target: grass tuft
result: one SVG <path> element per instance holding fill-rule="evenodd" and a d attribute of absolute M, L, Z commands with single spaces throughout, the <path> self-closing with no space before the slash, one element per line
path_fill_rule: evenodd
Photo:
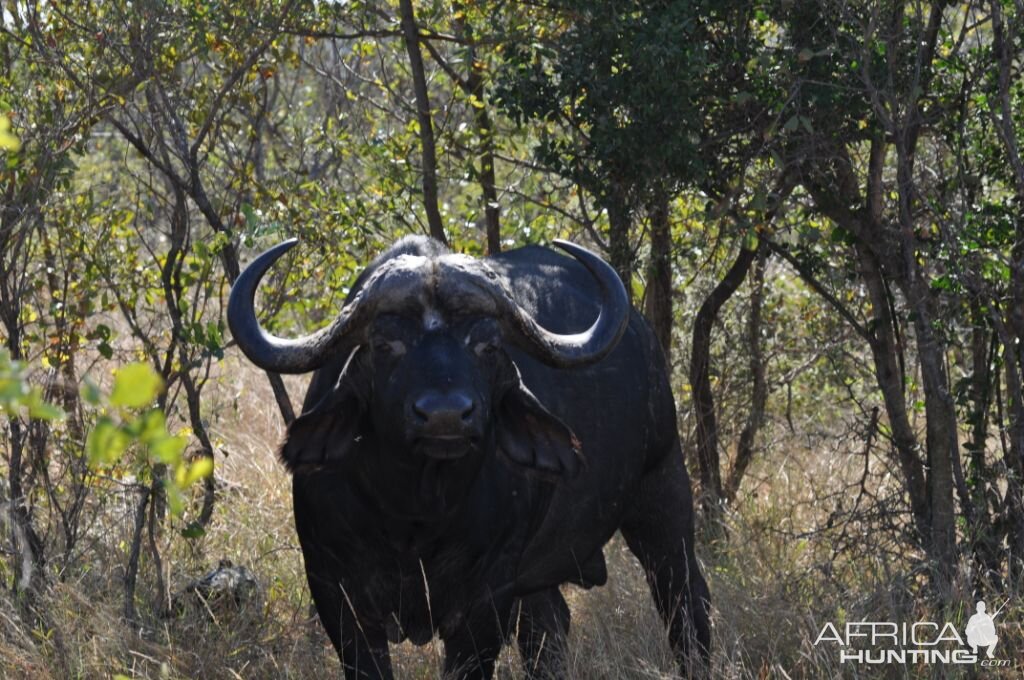
<path fill-rule="evenodd" d="M 143 554 L 137 606 L 143 620 L 131 625 L 122 619 L 124 541 L 131 531 L 125 504 L 92 495 L 88 536 L 80 558 L 64 573 L 51 575 L 31 607 L 15 601 L 10 593 L 0 594 L 0 677 L 20 680 L 125 677 L 161 679 L 338 678 L 339 663 L 312 610 L 291 515 L 289 478 L 275 456 L 283 431 L 271 391 L 262 373 L 230 360 L 208 390 L 210 429 L 220 448 L 217 458 L 218 496 L 214 523 L 203 537 L 186 541 L 173 524 L 158 538 L 171 595 L 226 558 L 253 571 L 260 582 L 257 598 L 238 606 L 186 607 L 180 615 L 162 619 L 151 614 L 160 599 L 148 554 Z M 965 564 L 956 598 L 941 611 L 921 598 L 923 579 L 915 556 L 892 551 L 882 528 L 873 536 L 866 526 L 828 526 L 837 502 L 833 489 L 860 474 L 861 463 L 849 456 L 823 455 L 816 441 L 793 438 L 772 447 L 787 454 L 756 461 L 743 500 L 724 517 L 727 538 L 698 546 L 713 598 L 714 677 L 739 680 L 771 678 L 928 677 L 933 669 L 918 665 L 864 672 L 840 664 L 834 646 L 812 644 L 825 622 L 951 620 L 962 631 L 975 599 L 977 577 Z M 570 585 L 563 590 L 573 615 L 565 676 L 571 680 L 601 678 L 658 680 L 677 677 L 673 657 L 640 567 L 618 536 L 606 547 L 609 585 L 587 591 Z M 398 678 L 434 679 L 441 673 L 442 645 L 437 640 L 419 649 L 407 643 L 391 648 Z M 1019 586 L 1000 588 L 1010 601 L 1001 614 L 999 657 L 1016 660 L 1022 656 L 1024 605 Z M 498 661 L 497 678 L 521 678 L 523 668 L 513 647 L 506 647 Z M 985 678 L 1020 677 L 1020 667 L 985 671 Z M 303 379 L 289 378 L 288 387 L 295 401 L 304 390 Z M 954 668 L 947 675 L 967 674 Z"/>

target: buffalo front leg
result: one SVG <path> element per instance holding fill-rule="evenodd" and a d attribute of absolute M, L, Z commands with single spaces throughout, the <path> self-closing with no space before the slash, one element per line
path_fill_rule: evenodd
<path fill-rule="evenodd" d="M 320 620 L 338 654 L 344 669 L 346 680 L 393 680 L 393 675 L 385 632 L 381 629 L 362 624 L 354 614 L 338 582 L 307 571 L 308 581 Z"/>
<path fill-rule="evenodd" d="M 550 588 L 519 600 L 518 617 L 513 623 L 527 678 L 548 679 L 566 676 L 566 651 L 567 639 L 570 623 L 570 611 L 558 588 Z"/>
<path fill-rule="evenodd" d="M 710 602 L 708 587 L 699 569 L 694 550 L 694 532 L 692 494 L 682 455 L 677 443 L 669 454 L 642 479 L 637 503 L 622 525 L 622 533 L 629 547 L 643 566 L 657 607 L 669 630 L 669 638 L 684 676 L 703 676 L 708 674 L 711 636 L 709 612 Z"/>
<path fill-rule="evenodd" d="M 510 619 L 511 605 L 497 606 L 492 601 L 491 606 L 482 606 L 468 616 L 462 624 L 449 635 L 443 635 L 445 651 L 444 666 L 445 678 L 463 680 L 489 680 L 493 675 L 496 662 L 505 638 L 503 626 Z"/>

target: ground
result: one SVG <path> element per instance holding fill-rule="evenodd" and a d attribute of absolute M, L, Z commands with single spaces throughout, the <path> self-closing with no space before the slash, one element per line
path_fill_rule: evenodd
<path fill-rule="evenodd" d="M 253 570 L 260 583 L 259 597 L 241 607 L 188 607 L 182 615 L 165 619 L 147 617 L 141 626 L 130 627 L 121 620 L 124 543 L 131 529 L 128 515 L 110 500 L 97 515 L 85 556 L 62 580 L 54 578 L 42 598 L 48 621 L 26 622 L 7 594 L 0 596 L 0 676 L 5 679 L 94 678 L 337 678 L 339 662 L 312 613 L 291 516 L 289 479 L 274 455 L 283 430 L 268 384 L 260 373 L 231 359 L 208 389 L 209 425 L 218 442 L 217 472 L 220 488 L 215 518 L 206 536 L 186 541 L 174 529 L 157 538 L 172 593 L 225 558 Z M 709 534 L 698 547 L 713 599 L 715 678 L 855 678 L 854 667 L 839 664 L 837 647 L 813 644 L 825 622 L 932 620 L 928 604 L 915 598 L 921 578 L 885 540 L 855 542 L 834 510 L 862 501 L 858 486 L 864 459 L 846 450 L 856 448 L 822 431 L 818 437 L 783 434 L 776 436 L 746 482 L 742 501 L 726 514 L 728 540 Z M 588 592 L 568 585 L 565 590 L 573 615 L 567 676 L 571 680 L 676 677 L 670 651 L 638 564 L 617 536 L 608 546 L 609 584 Z M 440 672 L 442 651 L 439 642 L 418 649 L 407 643 L 392 649 L 399 678 L 436 678 Z M 999 657 L 1016 661 L 1022 651 L 1024 604 L 1018 597 L 1001 613 Z M 156 597 L 148 553 L 144 553 L 138 600 L 143 617 Z M 943 615 L 961 630 L 975 605 L 967 587 Z M 888 666 L 876 673 L 860 671 L 856 677 L 925 677 L 930 668 Z M 517 653 L 507 647 L 498 666 L 499 679 L 521 676 Z M 1020 677 L 1020 668 L 980 671 L 985 678 Z M 297 404 L 306 380 L 292 377 L 287 386 Z"/>

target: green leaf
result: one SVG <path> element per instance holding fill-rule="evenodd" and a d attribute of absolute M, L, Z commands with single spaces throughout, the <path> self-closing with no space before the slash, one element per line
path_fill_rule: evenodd
<path fill-rule="evenodd" d="M 86 446 L 86 453 L 90 465 L 96 466 L 116 462 L 131 441 L 131 437 L 115 424 L 109 417 L 103 416 L 98 421 L 87 437 Z"/>
<path fill-rule="evenodd" d="M 745 235 L 743 249 L 753 251 L 757 249 L 759 244 L 759 238 L 756 230 L 750 229 L 746 236 Z"/>
<path fill-rule="evenodd" d="M 202 457 L 194 461 L 185 469 L 179 469 L 176 480 L 181 488 L 186 488 L 197 481 L 211 475 L 213 471 L 214 465 L 212 458 L 206 457 Z"/>
<path fill-rule="evenodd" d="M 186 527 L 181 530 L 181 535 L 187 539 L 196 539 L 205 535 L 205 529 L 197 522 L 190 522 Z"/>
<path fill-rule="evenodd" d="M 5 116 L 0 115 L 0 150 L 14 151 L 18 151 L 21 146 L 20 140 L 14 135 L 9 132 L 10 128 L 10 120 Z"/>
<path fill-rule="evenodd" d="M 80 387 L 80 396 L 88 405 L 96 406 L 100 404 L 101 395 L 97 386 L 89 380 L 87 378 Z"/>
<path fill-rule="evenodd" d="M 110 399 L 111 405 L 128 408 L 140 408 L 149 404 L 156 398 L 163 385 L 163 381 L 153 368 L 143 363 L 133 363 L 122 368 L 117 371 L 113 390 Z"/>
<path fill-rule="evenodd" d="M 58 407 L 45 401 L 38 390 L 33 390 L 27 403 L 29 417 L 35 419 L 48 421 L 61 420 L 65 417 L 64 411 Z"/>
<path fill-rule="evenodd" d="M 169 436 L 166 429 L 166 419 L 164 413 L 158 409 L 151 409 L 145 413 L 138 419 L 134 425 L 139 440 L 146 445 L 152 445 Z"/>
<path fill-rule="evenodd" d="M 23 382 L 16 376 L 12 377 L 0 377 L 0 403 L 7 402 L 15 404 L 20 402 L 24 397 L 27 391 Z"/>
<path fill-rule="evenodd" d="M 245 218 L 246 226 L 250 229 L 254 229 L 258 224 L 258 220 L 252 205 L 246 203 L 242 203 L 241 210 Z"/>
<path fill-rule="evenodd" d="M 172 480 L 165 479 L 164 484 L 168 505 L 170 510 L 173 515 L 180 515 L 184 509 L 184 500 L 179 487 Z"/>
<path fill-rule="evenodd" d="M 175 465 L 180 461 L 187 444 L 187 439 L 183 437 L 172 436 L 165 433 L 163 436 L 150 442 L 149 447 L 152 457 L 161 462 L 170 465 Z"/>

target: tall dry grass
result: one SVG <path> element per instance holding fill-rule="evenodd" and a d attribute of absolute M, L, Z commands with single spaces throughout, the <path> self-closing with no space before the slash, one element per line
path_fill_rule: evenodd
<path fill-rule="evenodd" d="M 291 516 L 289 479 L 274 457 L 283 430 L 269 387 L 259 372 L 230 359 L 207 391 L 207 416 L 218 445 L 217 474 L 221 484 L 215 519 L 207 534 L 196 540 L 183 540 L 174 524 L 158 539 L 172 592 L 225 558 L 253 570 L 260 582 L 259 597 L 237 609 L 188 607 L 180 617 L 150 618 L 134 629 L 120 617 L 127 507 L 109 500 L 95 509 L 88 557 L 74 573 L 52 575 L 32 621 L 23 619 L 9 594 L 0 595 L 0 677 L 5 679 L 128 678 L 338 678 L 339 664 L 312 611 Z M 853 504 L 864 465 L 855 443 L 825 430 L 816 437 L 777 436 L 749 475 L 743 499 L 726 517 L 728 539 L 700 545 L 700 556 L 711 588 L 714 610 L 714 678 L 778 678 L 931 677 L 936 668 L 889 666 L 875 672 L 840 664 L 834 647 L 812 644 L 824 623 L 861 620 L 908 621 L 931 618 L 936 610 L 921 599 L 923 579 L 890 536 L 863 534 L 885 524 L 877 521 L 845 527 L 834 524 L 854 521 L 835 510 Z M 609 585 L 588 591 L 565 587 L 573 618 L 565 676 L 571 679 L 614 678 L 656 679 L 676 677 L 674 662 L 640 567 L 618 537 L 608 545 Z M 1020 677 L 1024 612 L 1019 589 L 1001 617 L 999 658 L 1014 659 L 1016 668 L 976 673 L 983 678 Z M 436 642 L 418 649 L 407 643 L 393 648 L 395 671 L 400 678 L 437 678 L 441 664 L 442 646 Z M 148 555 L 144 557 L 138 595 L 143 613 L 158 599 Z M 975 594 L 964 584 L 960 595 L 944 612 L 962 630 Z M 516 652 L 507 647 L 498 663 L 498 678 L 522 676 Z M 299 402 L 305 381 L 294 378 L 288 385 L 294 401 Z M 884 495 L 890 482 L 882 473 L 871 492 Z M 970 676 L 971 670 L 945 669 L 947 677 Z M 965 566 L 962 584 L 972 583 Z"/>

